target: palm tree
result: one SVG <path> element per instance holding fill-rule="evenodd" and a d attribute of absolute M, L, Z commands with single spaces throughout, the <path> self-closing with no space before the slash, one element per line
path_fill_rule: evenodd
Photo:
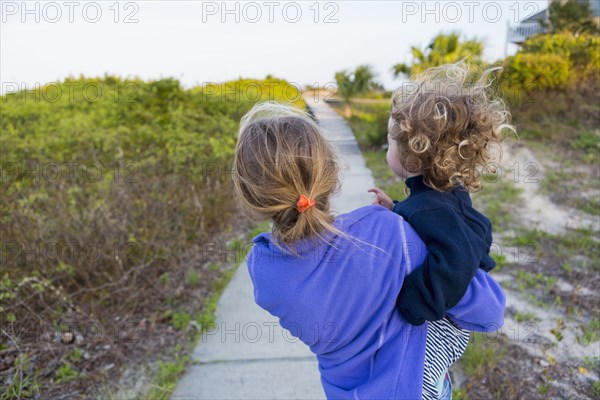
<path fill-rule="evenodd" d="M 345 116 L 350 117 L 352 113 L 351 106 L 352 98 L 359 94 L 367 91 L 373 87 L 375 75 L 368 64 L 357 67 L 352 73 L 346 70 L 338 72 L 335 75 L 338 91 L 338 92 L 345 102 Z"/>
<path fill-rule="evenodd" d="M 420 74 L 428 68 L 445 64 L 458 62 L 468 57 L 470 63 L 477 63 L 481 62 L 484 46 L 483 42 L 475 39 L 461 41 L 459 34 L 455 33 L 437 35 L 425 49 L 420 49 L 414 46 L 411 49 L 413 59 L 411 65 L 403 64 L 398 64 L 393 67 L 395 78 L 403 74 L 409 76 Z"/>

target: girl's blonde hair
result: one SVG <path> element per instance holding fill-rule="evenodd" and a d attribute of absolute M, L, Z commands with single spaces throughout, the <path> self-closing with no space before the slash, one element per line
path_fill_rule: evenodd
<path fill-rule="evenodd" d="M 466 79 L 470 78 L 468 64 L 462 62 L 428 69 L 413 82 L 400 88 L 392 97 L 391 117 L 393 124 L 389 134 L 397 143 L 402 164 L 409 173 L 421 172 L 427 185 L 439 191 L 445 191 L 462 184 L 468 191 L 477 191 L 481 189 L 481 174 L 496 171 L 490 162 L 492 158 L 491 151 L 492 146 L 497 145 L 500 155 L 502 151 L 500 144 L 503 129 L 516 130 L 509 124 L 510 114 L 504 102 L 500 99 L 491 98 L 489 75 L 500 68 L 492 68 L 484 71 L 476 81 L 468 83 Z"/>
<path fill-rule="evenodd" d="M 324 238 L 323 233 L 340 233 L 333 225 L 334 217 L 330 212 L 330 197 L 339 190 L 338 167 L 338 157 L 332 145 L 324 138 L 315 122 L 304 112 L 294 107 L 267 101 L 254 106 L 241 120 L 234 161 L 235 186 L 238 197 L 256 220 L 272 220 L 274 240 L 293 248 L 293 243 L 304 238 Z M 316 204 L 300 214 L 296 205 L 301 195 L 314 199 Z"/>

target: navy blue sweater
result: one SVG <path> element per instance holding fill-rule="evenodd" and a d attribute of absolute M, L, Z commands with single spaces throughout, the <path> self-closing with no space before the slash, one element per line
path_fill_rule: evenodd
<path fill-rule="evenodd" d="M 394 212 L 401 215 L 416 231 L 427 247 L 428 255 L 424 262 L 407 276 L 396 302 L 397 306 L 407 321 L 414 325 L 422 325 L 426 320 L 433 321 L 443 318 L 449 310 L 461 300 L 477 270 L 481 268 L 487 272 L 495 267 L 495 262 L 489 255 L 492 239 L 492 228 L 490 220 L 474 209 L 468 192 L 461 186 L 446 192 L 439 192 L 425 185 L 422 175 L 406 179 L 406 184 L 410 189 L 410 196 L 402 202 L 395 201 Z"/>

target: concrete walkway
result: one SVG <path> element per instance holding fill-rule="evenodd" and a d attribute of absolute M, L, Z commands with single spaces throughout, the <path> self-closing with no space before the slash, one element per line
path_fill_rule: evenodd
<path fill-rule="evenodd" d="M 192 354 L 192 363 L 178 384 L 172 396 L 171 400 L 196 399 L 324 399 L 324 394 L 321 386 L 316 358 L 306 346 L 280 327 L 275 318 L 254 303 L 252 284 L 245 263 L 241 264 L 219 301 L 217 312 L 217 326 L 205 334 Z M 351 130 L 337 113 L 321 100 L 307 97 L 306 101 L 313 110 L 328 139 L 335 142 L 348 169 L 343 172 L 341 194 L 333 200 L 336 211 L 343 213 L 371 203 L 373 196 L 365 191 L 374 184 L 371 172 L 366 167 L 364 161 Z"/>

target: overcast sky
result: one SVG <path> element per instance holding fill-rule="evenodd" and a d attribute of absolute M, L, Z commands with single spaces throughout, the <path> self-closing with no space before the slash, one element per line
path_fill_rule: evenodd
<path fill-rule="evenodd" d="M 56 81 L 70 75 L 100 76 L 105 73 L 153 79 L 164 77 L 176 77 L 187 87 L 206 82 L 220 82 L 240 77 L 263 78 L 269 73 L 299 84 L 331 82 L 336 71 L 369 63 L 378 74 L 378 80 L 390 89 L 401 83 L 392 77 L 391 68 L 396 63 L 410 61 L 409 46 L 424 46 L 438 33 L 456 31 L 469 38 L 478 38 L 485 42 L 485 58 L 492 60 L 504 57 L 507 26 L 545 8 L 548 1 L 345 1 L 325 2 L 305 1 L 226 2 L 174 1 L 92 2 L 84 1 L 28 2 L 24 8 L 22 2 L 1 0 L 0 77 L 3 92 L 9 83 L 31 85 Z M 509 45 L 508 54 L 514 53 L 514 46 Z"/>

